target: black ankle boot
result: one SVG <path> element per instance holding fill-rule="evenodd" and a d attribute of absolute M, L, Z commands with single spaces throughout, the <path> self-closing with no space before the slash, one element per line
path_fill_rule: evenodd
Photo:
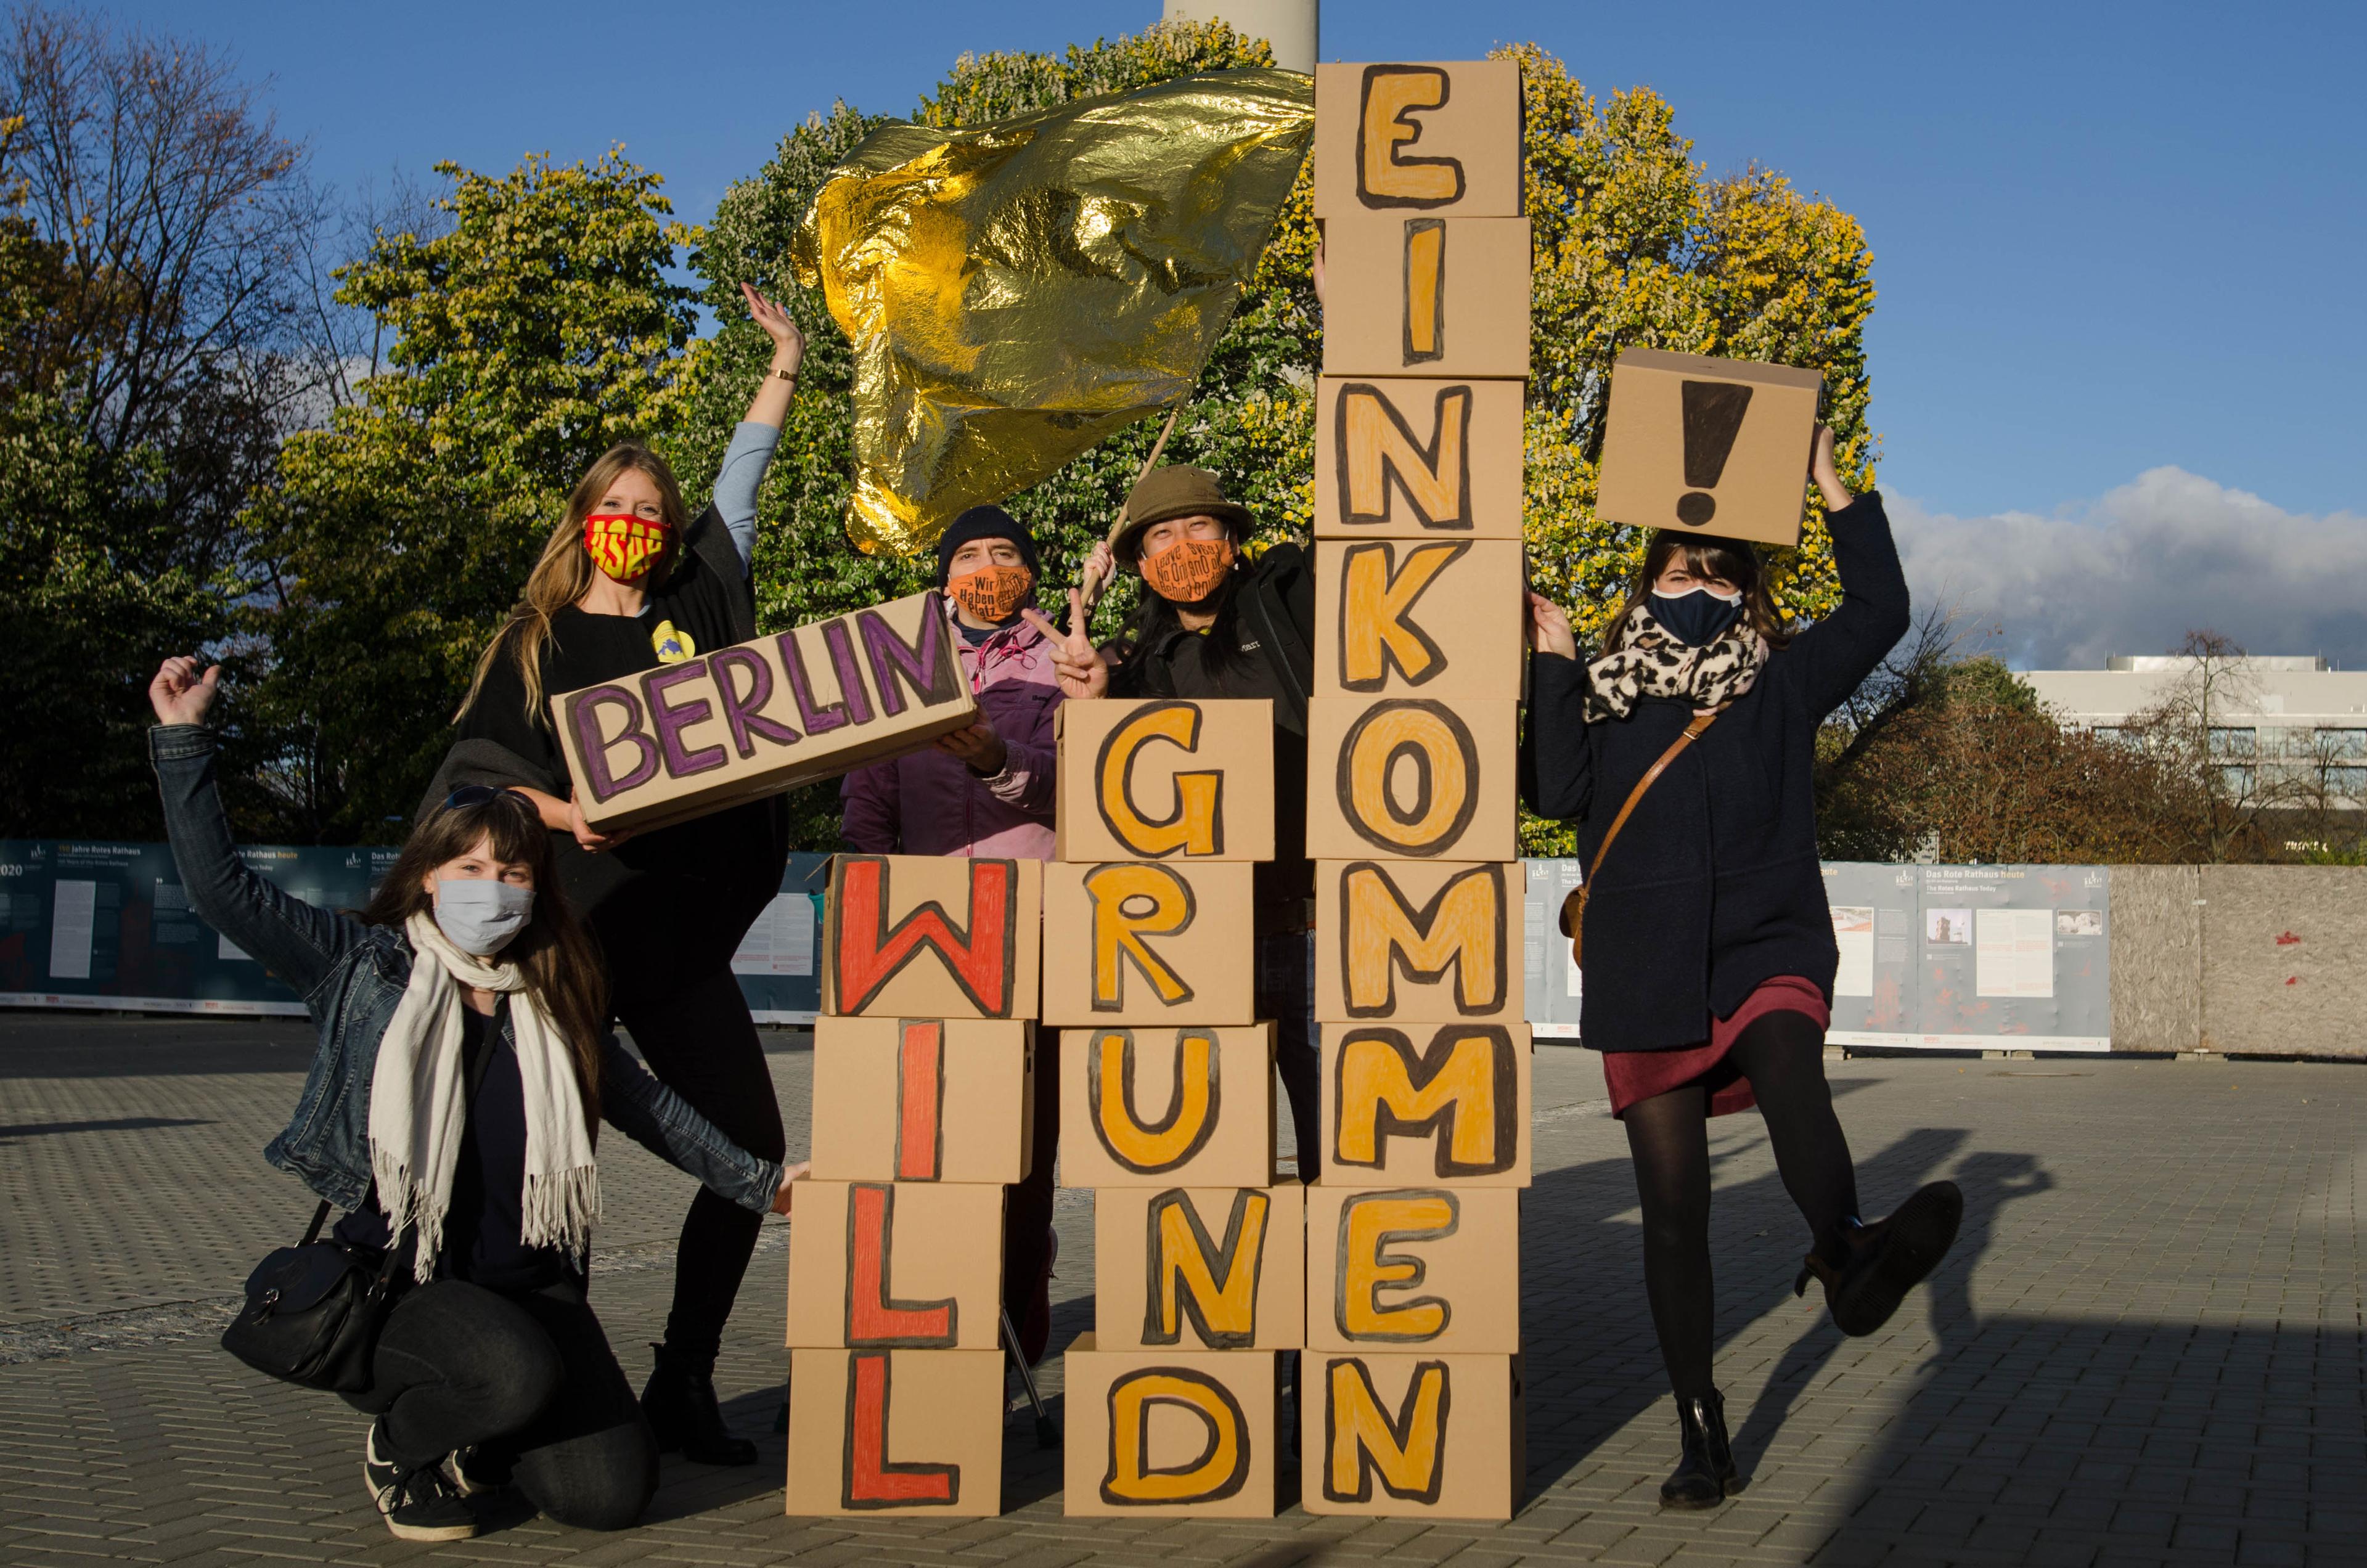
<path fill-rule="evenodd" d="M 1822 1281 L 1836 1326 L 1847 1336 L 1865 1336 L 1878 1330 L 1895 1312 L 1907 1292 L 1931 1274 L 1953 1245 L 1961 1224 L 1964 1200 L 1955 1183 L 1943 1180 L 1922 1186 L 1888 1217 L 1870 1224 L 1852 1222 L 1842 1235 L 1842 1257 L 1833 1259 L 1812 1250 L 1795 1281 L 1795 1294 L 1803 1294 L 1811 1277 Z"/>
<path fill-rule="evenodd" d="M 1679 1401 L 1682 1454 L 1678 1467 L 1660 1486 L 1661 1506 L 1672 1509 L 1706 1509 L 1742 1491 L 1744 1483 L 1738 1476 L 1724 1420 L 1722 1396 L 1714 1389 L 1704 1395 Z"/>
<path fill-rule="evenodd" d="M 721 1416 L 712 1379 L 711 1366 L 694 1366 L 663 1345 L 652 1343 L 656 1366 L 641 1394 L 641 1408 L 654 1433 L 659 1452 L 678 1451 L 695 1463 L 740 1466 L 755 1463 L 758 1456 L 754 1443 L 732 1435 Z"/>

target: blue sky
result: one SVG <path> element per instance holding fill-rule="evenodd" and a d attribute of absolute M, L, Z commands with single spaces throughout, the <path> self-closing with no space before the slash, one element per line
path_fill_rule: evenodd
<path fill-rule="evenodd" d="M 2089 4 L 1786 7 L 1773 6 L 1331 0 L 1322 26 L 1325 58 L 1472 58 L 1498 42 L 1538 39 L 1597 92 L 1642 84 L 1661 91 L 1713 173 L 1759 162 L 1833 199 L 1866 222 L 1881 295 L 1869 339 L 1884 472 L 1910 564 L 1943 562 L 1948 580 L 1917 583 L 2001 615 L 2016 661 L 2046 663 L 2106 641 L 2119 651 L 2154 651 L 2191 624 L 2218 624 L 2262 651 L 2323 652 L 2367 667 L 2367 545 L 2361 362 L 2367 357 L 2367 180 L 2356 68 L 2367 55 L 2367 6 Z M 904 112 L 963 50 L 1039 49 L 1134 30 L 1157 17 L 1158 3 L 644 5 L 413 2 L 395 24 L 385 8 L 259 0 L 142 1 L 109 12 L 226 47 L 268 90 L 284 132 L 310 141 L 318 175 L 345 186 L 448 159 L 501 169 L 535 149 L 572 161 L 623 140 L 637 161 L 663 172 L 682 215 L 697 220 L 807 112 L 840 96 L 872 111 Z M 2081 547 L 2066 557 L 2106 574 L 2094 597 L 2017 615 L 2013 588 L 1966 540 L 2048 539 L 2050 524 Z M 2248 574 L 2238 621 L 2160 542 L 2203 515 L 2248 518 L 2214 572 Z M 2286 577 L 2305 602 L 2257 590 Z M 2310 570 L 2281 571 L 2306 549 Z"/>

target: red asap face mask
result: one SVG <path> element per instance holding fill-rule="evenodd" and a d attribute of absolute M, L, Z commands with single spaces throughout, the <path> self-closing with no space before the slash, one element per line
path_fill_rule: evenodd
<path fill-rule="evenodd" d="M 603 573 L 618 581 L 630 582 L 644 577 L 670 545 L 673 530 L 669 524 L 624 513 L 595 513 L 584 518 L 584 547 Z"/>
<path fill-rule="evenodd" d="M 998 625 L 1009 618 L 1025 603 L 1035 585 L 1035 573 L 1024 565 L 988 565 L 949 579 L 946 592 L 962 607 L 978 619 Z"/>

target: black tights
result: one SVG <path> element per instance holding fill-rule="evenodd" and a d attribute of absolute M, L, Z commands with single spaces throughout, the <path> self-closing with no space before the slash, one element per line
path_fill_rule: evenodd
<path fill-rule="evenodd" d="M 1709 1090 L 1697 1083 L 1637 1102 L 1624 1115 L 1637 1176 L 1642 1214 L 1646 1284 L 1654 1323 L 1671 1383 L 1680 1400 L 1710 1393 L 1716 1305 L 1708 1239 L 1711 1185 L 1706 1134 Z M 1858 1213 L 1854 1172 L 1823 1071 L 1823 1030 L 1803 1013 L 1778 1010 L 1758 1019 L 1742 1032 L 1727 1058 L 1749 1080 L 1765 1122 L 1784 1187 L 1806 1222 L 1818 1252 L 1839 1257 L 1842 1224 Z"/>
<path fill-rule="evenodd" d="M 779 1161 L 786 1152 L 785 1132 L 763 1045 L 736 977 L 727 967 L 655 1001 L 617 1001 L 617 1012 L 652 1074 L 741 1147 L 761 1158 Z M 764 1217 L 702 1187 L 690 1204 L 678 1241 L 673 1302 L 666 1329 L 667 1348 L 692 1367 L 711 1369 L 719 1351 L 722 1331 L 754 1248 Z"/>

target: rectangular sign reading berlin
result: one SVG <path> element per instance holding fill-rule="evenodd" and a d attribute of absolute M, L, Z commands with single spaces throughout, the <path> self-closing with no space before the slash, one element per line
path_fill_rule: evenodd
<path fill-rule="evenodd" d="M 705 814 L 919 749 L 973 720 L 977 704 L 961 673 L 939 594 L 926 592 L 655 668 L 629 678 L 553 696 L 550 711 L 586 820 L 599 830 L 651 828 Z"/>

